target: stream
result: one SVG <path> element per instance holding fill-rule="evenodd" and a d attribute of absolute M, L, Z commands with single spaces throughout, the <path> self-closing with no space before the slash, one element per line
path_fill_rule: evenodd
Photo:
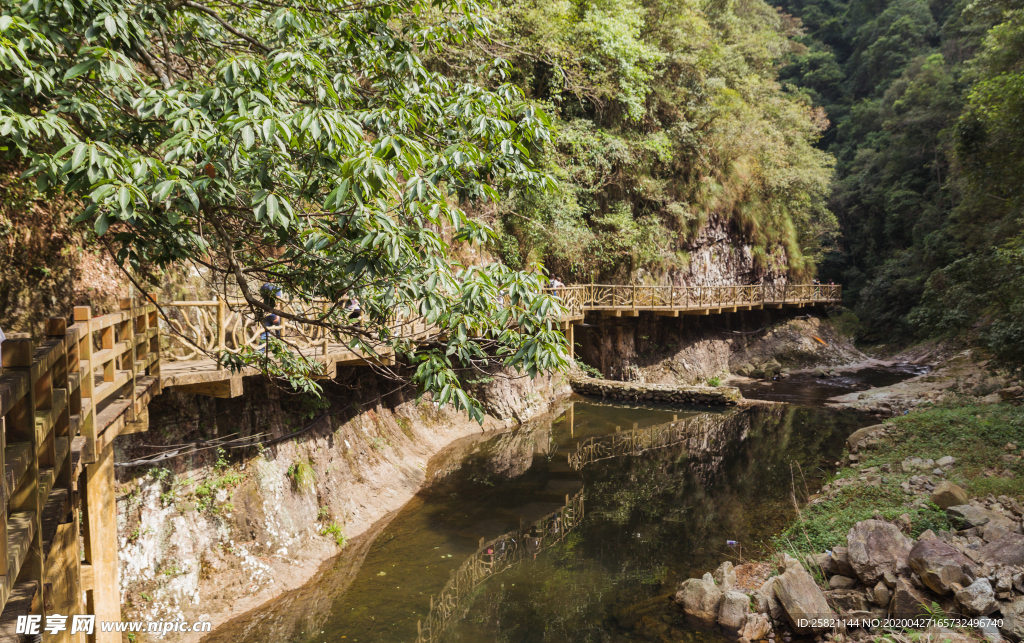
<path fill-rule="evenodd" d="M 625 642 L 661 640 L 718 641 L 717 635 L 689 629 L 667 599 L 681 580 L 713 570 L 721 561 L 757 558 L 795 516 L 792 494 L 802 499 L 836 466 L 847 435 L 874 420 L 855 411 L 790 404 L 763 405 L 741 410 L 675 409 L 607 404 L 575 396 L 558 415 L 502 433 L 473 436 L 455 442 L 432 460 L 426 485 L 407 505 L 352 541 L 311 582 L 227 623 L 202 640 L 206 643 L 290 642 L 294 643 L 563 642 Z M 844 374 L 845 386 L 835 378 L 785 381 L 743 392 L 749 398 L 799 398 L 804 405 L 855 389 L 866 381 L 892 383 L 916 372 Z"/>

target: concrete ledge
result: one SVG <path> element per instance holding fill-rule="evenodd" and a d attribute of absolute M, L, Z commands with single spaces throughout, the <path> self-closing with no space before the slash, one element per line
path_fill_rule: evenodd
<path fill-rule="evenodd" d="M 660 403 L 686 405 L 735 405 L 743 400 L 738 388 L 732 387 L 713 387 L 677 386 L 606 380 L 575 375 L 571 375 L 569 379 L 573 390 L 578 394 L 623 400 L 636 401 L 643 400 Z"/>

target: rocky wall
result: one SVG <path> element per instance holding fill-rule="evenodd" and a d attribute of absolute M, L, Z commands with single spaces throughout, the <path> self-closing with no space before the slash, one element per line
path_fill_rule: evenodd
<path fill-rule="evenodd" d="M 570 380 L 573 391 L 580 394 L 627 401 L 648 401 L 686 406 L 701 405 L 734 405 L 743 398 L 738 389 L 733 387 L 704 387 L 649 384 L 605 380 L 574 375 Z"/>
<path fill-rule="evenodd" d="M 221 400 L 165 391 L 149 407 L 150 431 L 117 439 L 115 461 L 131 462 L 169 450 L 182 450 L 179 456 L 154 465 L 118 467 L 117 481 L 120 581 L 124 618 L 142 620 L 175 619 L 212 621 L 215 626 L 309 580 L 324 561 L 338 554 L 344 541 L 367 531 L 381 518 L 401 507 L 421 486 L 429 459 L 448 444 L 465 436 L 500 430 L 543 414 L 571 389 L 562 377 L 509 378 L 497 373 L 484 400 L 488 413 L 483 427 L 451 409 L 440 409 L 427 397 L 417 400 L 412 390 L 374 375 L 368 368 L 341 368 L 337 379 L 324 385 L 324 402 L 278 389 L 262 377 L 245 378 L 243 397 Z M 287 438 L 270 446 L 218 449 L 213 442 L 250 436 L 262 439 Z M 198 641 L 197 635 L 173 634 L 167 640 Z"/>
<path fill-rule="evenodd" d="M 594 313 L 588 314 L 584 324 L 574 327 L 577 359 L 599 371 L 608 379 L 671 384 L 696 384 L 737 371 L 745 365 L 759 366 L 776 360 L 789 369 L 822 364 L 844 364 L 866 359 L 849 341 L 838 333 L 818 308 L 749 311 L 702 316 L 665 317 L 643 312 L 637 317 L 607 317 Z"/>

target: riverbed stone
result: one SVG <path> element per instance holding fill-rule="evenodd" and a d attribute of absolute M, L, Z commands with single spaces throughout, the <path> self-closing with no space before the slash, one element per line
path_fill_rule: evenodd
<path fill-rule="evenodd" d="M 952 482 L 944 481 L 937 485 L 931 496 L 931 500 L 942 509 L 945 510 L 950 507 L 967 504 L 969 496 L 965 490 Z"/>
<path fill-rule="evenodd" d="M 847 547 L 838 546 L 833 548 L 831 556 L 836 573 L 845 576 L 852 577 L 856 575 L 852 567 L 849 562 L 848 549 Z"/>
<path fill-rule="evenodd" d="M 968 585 L 972 579 L 965 573 L 965 569 L 974 571 L 976 576 L 975 565 L 971 560 L 950 545 L 940 540 L 930 540 L 918 541 L 911 550 L 908 556 L 908 565 L 920 578 L 923 584 L 933 591 L 940 594 L 950 594 L 953 590 L 951 584 Z"/>
<path fill-rule="evenodd" d="M 687 621 L 692 626 L 708 629 L 714 627 L 718 619 L 719 612 L 724 595 L 723 591 L 715 585 L 713 581 L 691 578 L 681 584 L 675 596 L 675 602 L 682 607 Z"/>
<path fill-rule="evenodd" d="M 960 529 L 967 529 L 982 526 L 990 521 L 989 512 L 969 504 L 961 504 L 946 508 L 946 513 L 952 523 Z"/>
<path fill-rule="evenodd" d="M 1000 604 L 1000 609 L 1003 619 L 1003 624 L 999 629 L 1002 634 L 1015 643 L 1019 643 L 1024 640 L 1024 596 L 1020 596 L 1010 601 L 1005 601 Z"/>
<path fill-rule="evenodd" d="M 842 614 L 846 614 L 852 612 L 866 612 L 869 608 L 866 594 L 862 591 L 850 589 L 838 589 L 825 592 L 826 597 L 831 605 L 832 605 Z"/>
<path fill-rule="evenodd" d="M 776 577 L 770 577 L 765 581 L 755 597 L 758 612 L 767 614 L 773 619 L 777 620 L 782 618 L 783 611 L 775 593 L 775 585 Z"/>
<path fill-rule="evenodd" d="M 1019 566 L 1024 565 L 1024 536 L 1014 533 L 1008 534 L 985 545 L 977 551 L 978 560 L 982 562 L 1002 565 Z"/>
<path fill-rule="evenodd" d="M 884 427 L 885 426 L 881 424 L 860 428 L 850 435 L 847 440 L 847 444 L 848 450 L 852 453 L 856 453 L 859 449 L 862 441 L 866 440 L 874 432 Z"/>
<path fill-rule="evenodd" d="M 737 575 L 731 561 L 725 561 L 715 570 L 713 577 L 715 582 L 723 591 L 732 589 L 736 585 Z"/>
<path fill-rule="evenodd" d="M 724 593 L 719 610 L 718 621 L 722 631 L 728 638 L 735 639 L 739 637 L 739 633 L 746 621 L 749 613 L 749 597 L 744 593 L 730 590 Z"/>
<path fill-rule="evenodd" d="M 750 641 L 754 641 L 766 639 L 772 631 L 771 623 L 766 615 L 758 613 L 753 613 L 748 615 L 745 623 L 740 633 L 741 637 Z"/>
<path fill-rule="evenodd" d="M 913 543 L 893 524 L 879 520 L 866 520 L 855 524 L 850 530 L 847 537 L 848 553 L 850 564 L 859 579 L 867 585 L 872 586 L 880 580 L 886 572 L 902 575 L 908 573 L 907 558 Z"/>
<path fill-rule="evenodd" d="M 839 575 L 833 575 L 828 582 L 829 588 L 833 590 L 852 589 L 858 587 L 859 581 L 855 578 Z"/>
<path fill-rule="evenodd" d="M 802 569 L 789 569 L 775 580 L 775 590 L 776 596 L 785 613 L 792 628 L 798 633 L 824 632 L 827 628 L 821 627 L 810 627 L 809 623 L 801 624 L 801 620 L 814 619 L 828 619 L 834 616 L 824 595 L 818 587 L 812 577 Z"/>
<path fill-rule="evenodd" d="M 871 591 L 869 596 L 875 604 L 884 607 L 888 606 L 892 597 L 892 591 L 886 586 L 884 582 L 879 581 Z"/>
<path fill-rule="evenodd" d="M 990 582 L 987 578 L 979 578 L 970 585 L 959 590 L 955 594 L 955 602 L 968 616 L 982 616 L 990 614 L 999 608 Z"/>
<path fill-rule="evenodd" d="M 913 618 L 927 615 L 931 602 L 924 593 L 916 589 L 905 578 L 898 578 L 889 607 L 889 615 L 895 618 Z"/>

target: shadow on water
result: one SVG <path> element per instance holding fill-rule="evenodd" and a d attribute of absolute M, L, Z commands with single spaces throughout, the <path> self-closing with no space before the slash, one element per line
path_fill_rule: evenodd
<path fill-rule="evenodd" d="M 664 634 L 696 641 L 715 637 L 687 630 L 667 598 L 681 580 L 710 570 L 724 559 L 757 556 L 764 544 L 793 518 L 792 484 L 811 486 L 834 466 L 846 435 L 869 421 L 851 412 L 778 405 L 721 413 L 682 413 L 660 409 L 605 406 L 579 401 L 556 420 L 526 425 L 508 433 L 462 439 L 431 461 L 430 484 L 406 506 L 357 539 L 312 582 L 230 622 L 203 640 L 213 643 L 270 641 L 315 642 L 599 642 L 659 640 Z"/>
<path fill-rule="evenodd" d="M 796 373 L 782 380 L 752 380 L 735 384 L 745 398 L 750 399 L 783 402 L 811 406 L 825 405 L 830 398 L 848 393 L 892 385 L 928 372 L 929 367 L 902 363 L 889 366 L 875 366 L 854 371 L 841 371 L 834 377 L 819 377 L 809 372 Z"/>

